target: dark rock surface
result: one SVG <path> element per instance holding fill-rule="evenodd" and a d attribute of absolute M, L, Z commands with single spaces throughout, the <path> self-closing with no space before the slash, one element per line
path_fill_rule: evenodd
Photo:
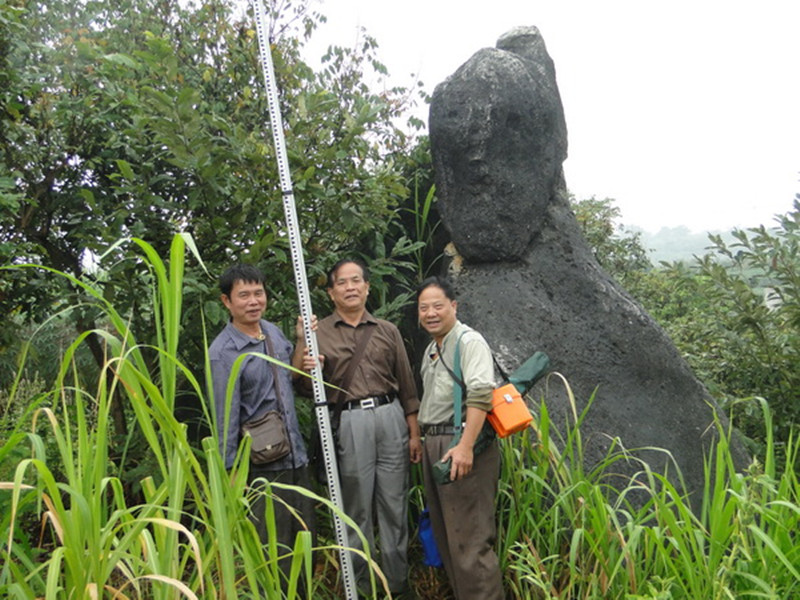
<path fill-rule="evenodd" d="M 434 91 L 430 113 L 430 134 L 440 208 L 444 222 L 462 256 L 473 262 L 491 262 L 521 258 L 533 237 L 540 230 L 542 217 L 550 200 L 552 185 L 567 155 L 567 136 L 562 106 L 555 80 L 555 71 L 537 29 L 531 27 L 516 29 L 500 38 L 497 49 L 482 49 Z"/>
<path fill-rule="evenodd" d="M 595 398 L 582 430 L 587 446 L 587 463 L 601 460 L 614 437 L 661 472 L 672 461 L 666 453 L 644 448 L 664 448 L 682 470 L 688 488 L 698 497 L 703 485 L 703 458 L 714 436 L 714 402 L 660 326 L 598 265 L 569 207 L 561 165 L 566 156 L 566 129 L 552 62 L 536 27 L 514 29 L 499 40 L 497 49 L 481 49 L 434 91 L 430 113 L 430 130 L 440 210 L 458 254 L 448 267 L 458 296 L 458 317 L 484 334 L 503 365 L 512 369 L 538 349 L 549 354 L 554 369 L 566 377 L 582 410 L 593 393 Z M 548 405 L 557 423 L 570 418 L 565 390 L 554 378 L 538 383 L 531 395 L 539 399 L 546 384 Z M 622 465 L 629 474 L 641 470 L 637 463 Z M 737 447 L 737 457 L 745 461 L 745 453 Z"/>

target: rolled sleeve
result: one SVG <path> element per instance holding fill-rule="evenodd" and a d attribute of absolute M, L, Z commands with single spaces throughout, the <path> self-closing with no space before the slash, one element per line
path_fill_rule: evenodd
<path fill-rule="evenodd" d="M 480 409 L 487 412 L 492 409 L 492 392 L 495 386 L 493 361 L 491 351 L 488 345 L 479 335 L 472 336 L 470 331 L 462 342 L 462 373 L 464 374 L 467 391 L 465 402 L 466 406 Z"/>

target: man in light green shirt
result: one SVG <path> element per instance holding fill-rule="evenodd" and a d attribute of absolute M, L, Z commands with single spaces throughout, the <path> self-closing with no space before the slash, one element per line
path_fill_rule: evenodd
<path fill-rule="evenodd" d="M 436 341 L 432 341 L 426 352 L 427 360 L 423 360 L 422 367 L 423 386 L 432 401 L 420 407 L 419 421 L 428 424 L 451 423 L 454 416 L 452 394 L 453 378 L 444 367 L 435 369 L 436 360 L 431 360 L 432 355 L 445 363 L 450 369 L 454 369 L 454 357 L 456 344 L 460 338 L 461 369 L 467 389 L 465 405 L 487 412 L 491 409 L 492 392 L 495 386 L 493 362 L 490 349 L 481 334 L 457 320 L 455 325 L 442 339 L 441 347 L 437 347 Z"/>
<path fill-rule="evenodd" d="M 458 600 L 502 600 L 504 596 L 498 558 L 495 551 L 496 531 L 494 498 L 496 494 L 500 467 L 500 452 L 494 441 L 478 454 L 474 452 L 475 442 L 484 426 L 489 427 L 485 416 L 491 408 L 491 397 L 495 382 L 491 350 L 482 335 L 458 321 L 456 317 L 457 304 L 447 280 L 434 277 L 423 281 L 417 293 L 419 322 L 433 338 L 423 357 L 421 369 L 424 390 L 419 415 L 419 422 L 424 439 L 422 458 L 425 491 L 435 538 L 451 585 Z M 450 448 L 455 432 L 453 401 L 453 386 L 458 385 L 451 374 L 456 344 L 460 345 L 460 360 L 465 393 L 466 417 L 459 441 Z M 433 476 L 433 465 L 438 461 L 451 460 L 450 483 L 438 485 Z"/>

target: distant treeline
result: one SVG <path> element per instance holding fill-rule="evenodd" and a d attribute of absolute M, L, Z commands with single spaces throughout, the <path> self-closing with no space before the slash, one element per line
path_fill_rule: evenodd
<path fill-rule="evenodd" d="M 626 228 L 632 232 L 640 234 L 642 245 L 647 251 L 650 260 L 655 267 L 661 262 L 691 262 L 694 256 L 701 256 L 707 253 L 712 244 L 709 238 L 709 234 L 720 235 L 727 244 L 735 241 L 730 232 L 721 231 L 701 232 L 692 232 L 687 226 L 678 226 L 676 227 L 662 227 L 656 234 L 633 227 Z"/>

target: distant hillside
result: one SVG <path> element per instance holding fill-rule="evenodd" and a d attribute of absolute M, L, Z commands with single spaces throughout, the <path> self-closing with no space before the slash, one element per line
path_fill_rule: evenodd
<path fill-rule="evenodd" d="M 685 226 L 678 227 L 664 227 L 656 233 L 647 232 L 631 226 L 628 230 L 641 234 L 642 245 L 648 250 L 648 256 L 654 265 L 658 265 L 661 261 L 670 262 L 680 261 L 691 262 L 694 256 L 701 256 L 707 253 L 711 243 L 708 237 L 709 233 L 693 233 Z M 715 231 L 710 233 L 720 234 L 726 243 L 731 243 L 733 239 L 729 232 Z"/>

